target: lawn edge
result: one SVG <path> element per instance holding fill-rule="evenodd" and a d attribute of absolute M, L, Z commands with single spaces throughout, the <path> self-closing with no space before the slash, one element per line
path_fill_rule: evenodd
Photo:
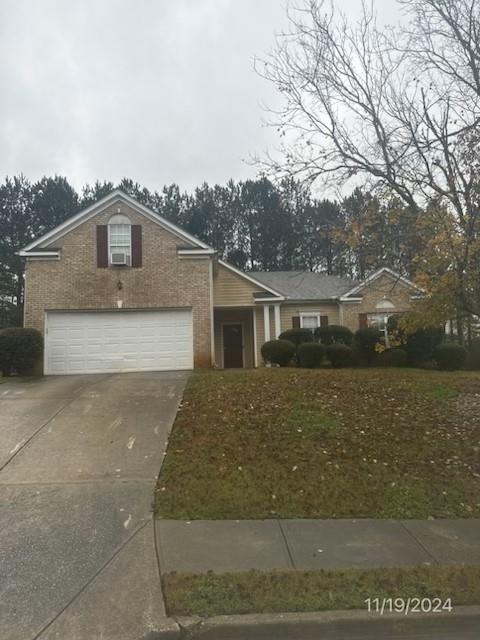
<path fill-rule="evenodd" d="M 417 613 L 408 615 L 387 612 L 382 615 L 364 610 L 350 610 L 311 612 L 266 613 L 257 614 L 223 615 L 204 618 L 197 616 L 169 616 L 178 624 L 182 638 L 194 638 L 198 636 L 210 640 L 223 640 L 231 633 L 237 631 L 248 633 L 249 640 L 265 640 L 270 637 L 283 638 L 291 637 L 283 634 L 294 631 L 298 633 L 315 631 L 332 633 L 332 638 L 344 639 L 347 625 L 357 630 L 359 625 L 367 631 L 371 629 L 372 625 L 393 624 L 402 621 L 402 625 L 412 623 L 416 620 L 443 621 L 463 620 L 474 623 L 476 629 L 480 628 L 480 605 L 469 605 L 467 606 L 454 606 L 452 613 Z"/>

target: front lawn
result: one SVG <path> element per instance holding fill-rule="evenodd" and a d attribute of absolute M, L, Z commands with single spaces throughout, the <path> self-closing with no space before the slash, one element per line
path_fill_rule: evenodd
<path fill-rule="evenodd" d="M 435 602 L 440 608 L 450 597 L 452 606 L 480 604 L 480 566 L 451 567 L 416 567 L 396 569 L 354 569 L 331 571 L 252 572 L 220 574 L 169 574 L 163 577 L 163 586 L 168 614 L 188 616 L 192 615 L 207 616 L 232 614 L 360 609 L 367 610 L 366 599 L 401 598 L 438 598 L 442 604 Z M 402 604 L 397 600 L 395 611 L 400 612 Z M 448 615 L 448 603 L 443 611 L 444 615 Z M 371 601 L 371 609 L 375 610 L 376 603 Z M 441 608 L 437 615 L 443 615 Z"/>
<path fill-rule="evenodd" d="M 480 517 L 480 374 L 475 372 L 438 372 L 402 369 L 313 370 L 264 368 L 259 370 L 194 373 L 191 378 L 175 423 L 156 493 L 156 515 L 167 518 L 196 519 L 295 517 L 316 518 L 345 517 L 410 518 Z"/>

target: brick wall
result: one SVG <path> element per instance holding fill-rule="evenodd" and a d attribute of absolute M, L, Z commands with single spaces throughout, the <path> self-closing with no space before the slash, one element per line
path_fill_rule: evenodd
<path fill-rule="evenodd" d="M 52 244 L 54 248 L 61 248 L 60 261 L 27 261 L 26 274 L 25 326 L 35 328 L 44 333 L 45 310 L 66 309 L 117 309 L 117 299 L 123 299 L 123 308 L 163 308 L 182 307 L 193 308 L 194 362 L 196 367 L 211 366 L 210 291 L 209 258 L 179 258 L 176 253 L 177 245 L 186 245 L 184 242 L 123 203 L 120 206 L 121 212 L 129 217 L 131 224 L 142 224 L 143 264 L 142 268 L 96 268 L 96 224 L 107 224 L 111 215 L 119 212 L 117 202 Z M 120 280 L 123 286 L 120 292 L 117 285 Z"/>
<path fill-rule="evenodd" d="M 408 311 L 411 307 L 411 295 L 415 293 L 411 288 L 406 286 L 403 282 L 389 275 L 383 274 L 352 297 L 363 297 L 360 303 L 341 303 L 340 318 L 340 323 L 346 326 L 354 332 L 359 328 L 359 321 L 358 317 L 360 313 L 381 313 L 385 311 L 376 307 L 382 300 L 386 299 L 393 303 L 394 308 L 387 311 L 390 313 L 400 313 Z"/>

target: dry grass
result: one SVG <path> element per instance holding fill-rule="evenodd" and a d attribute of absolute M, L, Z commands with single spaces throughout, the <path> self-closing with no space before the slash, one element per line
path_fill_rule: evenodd
<path fill-rule="evenodd" d="M 480 604 L 480 566 L 459 567 L 417 567 L 397 569 L 376 569 L 366 570 L 354 569 L 331 571 L 251 572 L 240 573 L 191 575 L 193 574 L 167 574 L 163 579 L 168 615 L 194 615 L 207 616 L 232 614 L 360 609 L 367 609 L 366 598 L 438 598 L 443 602 L 450 597 L 452 606 Z"/>
<path fill-rule="evenodd" d="M 454 517 L 480 517 L 480 422 L 479 418 L 480 374 L 469 372 L 448 373 L 404 369 L 336 370 L 262 369 L 242 372 L 231 371 L 198 373 L 192 376 L 174 427 L 156 495 L 156 512 L 158 516 L 173 518 L 357 517 L 400 518 Z"/>

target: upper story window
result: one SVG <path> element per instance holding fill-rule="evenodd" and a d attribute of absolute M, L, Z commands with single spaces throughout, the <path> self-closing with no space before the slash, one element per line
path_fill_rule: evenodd
<path fill-rule="evenodd" d="M 131 265 L 132 244 L 131 233 L 131 226 L 129 218 L 122 214 L 116 214 L 110 218 L 108 225 L 108 250 L 109 264 L 114 265 Z"/>

